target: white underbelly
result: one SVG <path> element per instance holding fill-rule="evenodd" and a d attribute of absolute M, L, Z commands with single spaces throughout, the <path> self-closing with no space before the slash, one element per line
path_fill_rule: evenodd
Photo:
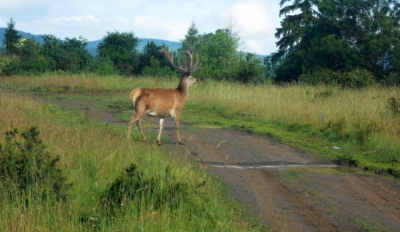
<path fill-rule="evenodd" d="M 157 117 L 173 117 L 177 116 L 175 114 L 175 110 L 172 108 L 165 113 L 161 113 L 156 110 L 151 110 L 146 113 L 148 116 Z"/>

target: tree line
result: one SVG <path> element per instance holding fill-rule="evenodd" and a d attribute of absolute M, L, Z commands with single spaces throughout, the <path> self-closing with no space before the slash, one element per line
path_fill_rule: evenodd
<path fill-rule="evenodd" d="M 11 19 L 5 32 L 5 38 L 3 42 L 7 53 L 16 58 L 9 63 L 2 66 L 2 75 L 35 74 L 50 72 L 87 73 L 95 73 L 99 75 L 110 75 L 137 76 L 141 75 L 150 76 L 178 76 L 163 55 L 159 51 L 167 45 L 158 45 L 153 42 L 148 42 L 141 53 L 137 49 L 140 40 L 131 32 L 107 32 L 97 47 L 97 56 L 92 56 L 86 48 L 88 41 L 82 37 L 76 38 L 66 38 L 62 40 L 52 35 L 42 35 L 42 41 L 38 41 L 34 38 L 22 38 L 15 29 L 15 22 Z M 184 62 L 184 51 L 194 49 L 199 56 L 203 71 L 198 72 L 197 76 L 205 79 L 210 78 L 247 83 L 253 81 L 264 81 L 265 67 L 260 59 L 257 59 L 255 55 L 250 53 L 246 55 L 236 52 L 239 48 L 239 38 L 232 36 L 227 29 L 218 30 L 214 33 L 199 34 L 196 25 L 192 23 L 184 40 L 181 41 L 183 46 L 173 54 L 176 60 L 180 59 Z"/>
<path fill-rule="evenodd" d="M 211 33 L 199 34 L 196 24 L 192 22 L 182 42 L 182 46 L 174 55 L 176 59 L 186 59 L 182 55 L 184 51 L 194 49 L 199 56 L 202 67 L 196 74 L 198 78 L 234 81 L 244 83 L 258 83 L 273 82 L 277 83 L 294 82 L 303 82 L 311 84 L 333 84 L 348 87 L 361 87 L 376 83 L 391 85 L 400 85 L 400 3 L 396 0 L 281 0 L 280 7 L 281 24 L 275 34 L 278 51 L 260 60 L 254 54 L 237 52 L 240 48 L 240 39 L 230 26 Z M 10 75 L 23 73 L 64 72 L 91 72 L 100 75 L 118 74 L 128 76 L 148 75 L 153 76 L 169 76 L 176 75 L 165 59 L 160 55 L 159 50 L 166 47 L 150 41 L 140 53 L 136 48 L 140 40 L 131 32 L 108 32 L 98 46 L 96 56 L 91 56 L 85 48 L 88 42 L 85 38 L 67 38 L 61 40 L 51 35 L 45 35 L 40 42 L 32 38 L 22 40 L 15 30 L 15 23 L 11 19 L 6 30 L 4 44 L 8 53 L 18 57 L 2 68 L 3 74 Z"/>

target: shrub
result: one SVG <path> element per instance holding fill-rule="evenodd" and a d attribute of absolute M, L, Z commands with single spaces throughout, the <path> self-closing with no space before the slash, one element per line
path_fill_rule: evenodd
<path fill-rule="evenodd" d="M 18 136 L 18 129 L 11 130 L 5 133 L 6 141 L 4 145 L 0 144 L 0 183 L 3 187 L 2 194 L 7 194 L 11 198 L 16 192 L 20 197 L 25 197 L 29 195 L 42 200 L 53 199 L 65 201 L 68 197 L 68 192 L 72 184 L 66 183 L 66 178 L 61 170 L 57 166 L 57 162 L 59 161 L 59 157 L 52 158 L 49 153 L 45 150 L 46 147 L 43 142 L 39 137 L 39 131 L 34 126 L 21 133 L 21 136 Z M 18 140 L 24 140 L 21 142 Z"/>

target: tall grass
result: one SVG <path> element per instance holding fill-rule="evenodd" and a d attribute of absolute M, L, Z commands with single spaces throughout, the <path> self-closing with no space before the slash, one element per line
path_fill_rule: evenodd
<path fill-rule="evenodd" d="M 141 144 L 139 138 L 127 141 L 125 137 L 125 127 L 104 124 L 92 121 L 84 116 L 49 105 L 39 104 L 20 94 L 10 94 L 2 92 L 0 102 L 0 133 L 15 128 L 25 129 L 35 124 L 40 131 L 40 137 L 44 142 L 49 153 L 60 157 L 59 166 L 67 174 L 68 182 L 72 183 L 71 196 L 66 202 L 36 202 L 35 197 L 28 194 L 22 197 L 15 196 L 12 200 L 0 197 L 0 231 L 85 231 L 89 230 L 106 231 L 246 231 L 255 229 L 244 220 L 244 211 L 224 198 L 222 186 L 187 160 L 185 155 L 178 149 L 169 153 L 156 146 Z M 156 190 L 144 190 L 131 200 L 128 199 L 118 206 L 118 211 L 114 216 L 104 212 L 101 197 L 106 191 L 124 172 L 131 164 L 136 164 L 141 177 L 145 181 L 151 180 L 157 186 Z M 186 186 L 184 190 L 185 196 L 175 195 L 178 190 L 170 191 L 164 190 L 169 186 Z M 153 196 L 161 196 L 158 207 L 154 207 Z M 172 208 L 168 207 L 170 199 L 179 198 Z M 0 196 L 4 196 L 9 189 L 0 188 Z M 5 142 L 4 136 L 0 136 L 0 144 Z M 182 204 L 179 197 L 183 197 Z"/>

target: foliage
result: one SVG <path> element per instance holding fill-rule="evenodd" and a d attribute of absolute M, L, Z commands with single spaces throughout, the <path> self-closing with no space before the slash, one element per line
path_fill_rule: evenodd
<path fill-rule="evenodd" d="M 199 194 L 202 192 L 200 188 L 203 186 L 204 182 L 195 186 L 186 182 L 179 181 L 171 172 L 171 167 L 169 166 L 165 167 L 165 177 L 155 177 L 148 179 L 144 178 L 142 174 L 138 169 L 136 164 L 131 164 L 117 179 L 110 183 L 106 190 L 101 197 L 101 201 L 107 212 L 113 214 L 117 211 L 121 212 L 121 209 L 128 204 L 135 204 L 135 208 L 139 209 L 143 207 L 155 210 L 165 210 L 166 207 L 172 211 L 178 209 L 182 206 L 202 212 L 206 211 L 205 209 L 201 209 L 201 205 L 197 205 L 196 207 L 190 207 L 189 204 L 194 204 L 190 201 L 189 197 L 193 192 Z"/>
<path fill-rule="evenodd" d="M 147 66 L 146 65 L 142 71 L 142 75 L 145 76 L 164 77 L 176 77 L 178 76 L 175 71 L 170 68 L 169 66 L 161 65 L 162 61 L 153 57 L 150 58 L 150 62 Z"/>
<path fill-rule="evenodd" d="M 43 35 L 43 43 L 37 42 L 33 37 L 26 39 L 22 45 L 18 48 L 19 54 L 19 59 L 14 60 L 3 68 L 3 73 L 6 75 L 27 74 L 25 73 L 36 74 L 48 72 L 61 71 L 75 73 L 82 71 L 85 68 L 92 58 L 86 49 L 87 40 L 82 38 L 67 38 L 63 41 L 51 35 Z"/>
<path fill-rule="evenodd" d="M 336 72 L 329 69 L 316 69 L 311 72 L 302 74 L 298 78 L 299 82 L 302 82 L 314 85 L 318 85 L 322 84 L 329 85 L 338 85 L 344 88 L 360 88 L 369 86 L 374 85 L 375 81 L 374 77 L 371 72 L 365 70 L 361 70 L 355 69 L 351 71 L 342 73 L 343 72 L 336 71 Z"/>
<path fill-rule="evenodd" d="M 162 69 L 166 71 L 169 70 L 170 72 L 174 70 L 172 68 L 170 65 L 167 60 L 160 52 L 161 49 L 165 48 L 165 46 L 158 46 L 152 41 L 147 43 L 143 50 L 143 52 L 140 56 L 139 58 L 139 62 L 137 71 L 138 73 L 146 75 L 147 74 L 143 73 L 145 69 L 147 69 L 146 73 L 148 73 L 148 69 Z M 154 72 L 150 75 L 157 75 L 157 72 Z M 164 73 L 164 71 L 161 75 L 161 77 Z"/>
<path fill-rule="evenodd" d="M 116 69 L 122 75 L 131 75 L 137 72 L 139 55 L 136 49 L 137 44 L 138 46 L 139 39 L 131 32 L 107 32 L 107 34 L 99 44 L 97 48 L 99 57 L 108 57 L 113 63 Z"/>
<path fill-rule="evenodd" d="M 66 183 L 66 178 L 61 169 L 57 167 L 59 157 L 52 158 L 50 154 L 45 149 L 46 147 L 43 142 L 39 137 L 39 132 L 36 127 L 32 127 L 21 133 L 21 136 L 24 141 L 21 143 L 17 140 L 18 130 L 14 129 L 5 133 L 6 141 L 4 145 L 0 144 L 0 183 L 4 189 L 8 189 L 9 196 L 1 196 L 4 197 L 12 197 L 16 193 L 23 197 L 33 193 L 38 199 L 43 200 L 54 197 L 55 199 L 65 201 L 68 197 L 71 184 Z"/>
<path fill-rule="evenodd" d="M 18 43 L 19 43 L 22 36 L 18 34 L 17 30 L 15 28 L 15 21 L 11 18 L 9 22 L 7 23 L 7 27 L 4 34 L 5 39 L 4 37 L 3 43 L 5 46 L 6 52 L 9 54 L 14 54 L 18 53 Z"/>
<path fill-rule="evenodd" d="M 204 77 L 211 78 L 218 80 L 227 80 L 231 79 L 230 71 L 233 66 L 237 61 L 236 52 L 238 45 L 230 36 L 225 30 L 218 30 L 214 33 L 203 34 L 200 38 L 200 42 L 197 50 L 202 66 L 199 70 L 197 75 L 200 77 Z"/>
<path fill-rule="evenodd" d="M 266 69 L 262 64 L 260 59 L 256 58 L 254 54 L 250 53 L 247 53 L 243 60 L 242 56 L 240 56 L 240 58 L 236 65 L 233 69 L 233 71 L 237 73 L 233 75 L 233 80 L 242 83 L 248 83 L 252 81 L 256 83 L 257 82 L 264 82 L 265 69 Z"/>
<path fill-rule="evenodd" d="M 392 84 L 398 83 L 400 72 L 400 59 L 398 55 L 400 51 L 400 30 L 399 26 L 400 4 L 393 0 L 381 0 L 366 1 L 354 0 L 344 1 L 340 0 L 318 1 L 311 1 L 307 0 L 299 1 L 282 0 L 280 14 L 285 16 L 281 23 L 281 28 L 277 29 L 275 36 L 279 39 L 277 43 L 279 49 L 277 53 L 273 54 L 273 66 L 276 76 L 275 81 L 297 81 L 300 75 L 314 72 L 319 69 L 328 69 L 334 72 L 346 73 L 356 70 L 366 70 L 374 75 L 377 81 Z M 292 4 L 284 6 L 286 2 L 292 2 Z M 347 78 L 341 76 L 342 80 Z M 306 76 L 302 76 L 303 81 Z"/>
<path fill-rule="evenodd" d="M 196 50 L 199 44 L 200 37 L 199 32 L 195 23 L 193 21 L 190 26 L 185 37 L 182 41 L 181 39 L 182 46 L 179 50 L 180 53 L 182 53 L 186 51 L 187 50 L 195 49 Z"/>
<path fill-rule="evenodd" d="M 110 59 L 109 57 L 97 57 L 95 58 L 90 60 L 85 68 L 85 72 L 86 71 L 89 73 L 94 73 L 101 76 L 105 76 L 114 75 L 118 74 L 118 72 L 115 68 L 113 63 Z"/>

